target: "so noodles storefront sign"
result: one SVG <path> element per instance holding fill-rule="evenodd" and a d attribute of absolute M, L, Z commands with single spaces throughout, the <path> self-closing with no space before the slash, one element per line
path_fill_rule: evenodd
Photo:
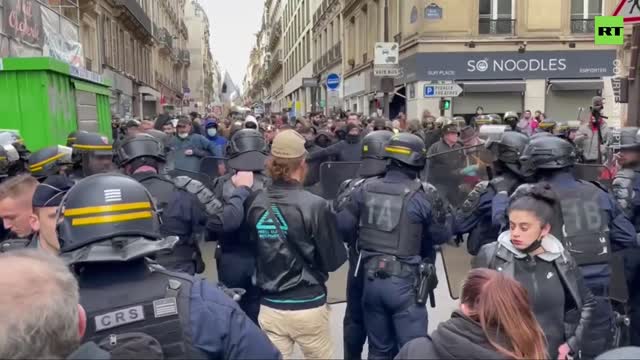
<path fill-rule="evenodd" d="M 605 76 L 613 76 L 614 64 L 616 57 L 616 50 L 582 50 L 578 51 L 528 51 L 524 53 L 511 52 L 473 53 L 421 53 L 413 55 L 401 60 L 401 65 L 404 69 L 405 77 L 404 81 L 447 80 L 486 80 L 519 79 L 574 78 L 597 78 Z"/>

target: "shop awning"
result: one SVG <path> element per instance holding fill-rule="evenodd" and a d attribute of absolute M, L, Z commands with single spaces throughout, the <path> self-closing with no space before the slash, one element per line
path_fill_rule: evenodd
<path fill-rule="evenodd" d="M 600 79 L 550 79 L 549 84 L 552 90 L 557 91 L 564 91 L 587 90 L 602 90 L 604 85 L 604 81 Z"/>
<path fill-rule="evenodd" d="M 155 98 L 159 98 L 161 97 L 161 93 L 152 88 L 146 86 L 142 86 L 138 88 L 140 94 L 149 95 L 151 95 L 155 97 Z"/>
<path fill-rule="evenodd" d="M 524 92 L 526 88 L 524 80 L 506 80 L 502 81 L 464 81 L 460 82 L 463 88 L 465 93 L 478 93 L 501 92 Z"/>
<path fill-rule="evenodd" d="M 111 96 L 111 90 L 107 87 L 84 81 L 76 79 L 70 79 L 74 86 L 77 90 L 84 91 L 101 95 Z"/>

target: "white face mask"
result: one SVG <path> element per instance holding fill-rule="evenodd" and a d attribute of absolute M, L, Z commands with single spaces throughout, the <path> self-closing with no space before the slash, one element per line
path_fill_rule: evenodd
<path fill-rule="evenodd" d="M 183 139 L 187 137 L 188 137 L 189 134 L 187 133 L 178 133 L 178 137 L 182 138 Z"/>
<path fill-rule="evenodd" d="M 207 129 L 207 134 L 212 137 L 215 137 L 217 133 L 217 129 L 213 128 L 209 128 L 211 129 Z"/>

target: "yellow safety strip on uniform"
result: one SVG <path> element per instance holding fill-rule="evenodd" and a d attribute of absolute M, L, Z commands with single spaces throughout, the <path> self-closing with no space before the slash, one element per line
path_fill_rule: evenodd
<path fill-rule="evenodd" d="M 81 150 L 112 150 L 112 145 L 81 145 L 75 144 L 74 143 L 73 148 Z"/>
<path fill-rule="evenodd" d="M 72 226 L 79 226 L 94 225 L 111 223 L 115 223 L 138 220 L 145 219 L 149 219 L 153 217 L 153 213 L 150 211 L 144 211 L 140 212 L 116 215 L 109 215 L 72 219 Z"/>
<path fill-rule="evenodd" d="M 151 209 L 151 202 L 138 202 L 136 203 L 131 203 L 108 205 L 89 207 L 79 208 L 65 209 L 64 214 L 66 216 L 76 216 L 83 215 L 100 214 L 110 212 L 115 212 L 132 210 Z"/>
<path fill-rule="evenodd" d="M 4 161 L 7 160 L 7 157 L 3 156 L 0 156 L 0 161 Z"/>
<path fill-rule="evenodd" d="M 58 159 L 62 158 L 62 157 L 66 154 L 62 153 L 54 156 L 50 158 L 34 164 L 30 165 L 29 168 L 31 171 L 35 171 L 42 170 L 43 166 L 48 164 Z"/>
<path fill-rule="evenodd" d="M 67 141 L 76 141 L 76 138 L 74 137 L 69 137 L 68 136 Z"/>
<path fill-rule="evenodd" d="M 409 148 L 392 146 L 387 146 L 386 148 L 385 146 L 385 151 L 390 153 L 397 154 L 405 155 L 409 155 L 411 154 L 411 150 Z"/>

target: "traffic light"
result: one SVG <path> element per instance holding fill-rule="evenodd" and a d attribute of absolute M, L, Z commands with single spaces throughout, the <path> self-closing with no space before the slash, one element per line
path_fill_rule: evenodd
<path fill-rule="evenodd" d="M 449 110 L 451 107 L 451 100 L 447 99 L 441 98 L 440 103 L 440 110 L 442 111 Z"/>

